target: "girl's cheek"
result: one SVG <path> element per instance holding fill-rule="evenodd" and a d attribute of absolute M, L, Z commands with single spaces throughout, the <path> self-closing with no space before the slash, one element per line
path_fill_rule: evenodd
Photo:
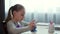
<path fill-rule="evenodd" d="M 20 15 L 19 20 L 22 20 L 22 17 Z"/>

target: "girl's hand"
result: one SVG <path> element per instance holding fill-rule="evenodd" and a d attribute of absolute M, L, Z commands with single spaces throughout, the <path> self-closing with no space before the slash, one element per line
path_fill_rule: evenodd
<path fill-rule="evenodd" d="M 36 21 L 34 20 L 32 20 L 29 25 L 31 31 L 32 30 L 33 30 L 35 26 L 36 26 L 34 22 Z"/>

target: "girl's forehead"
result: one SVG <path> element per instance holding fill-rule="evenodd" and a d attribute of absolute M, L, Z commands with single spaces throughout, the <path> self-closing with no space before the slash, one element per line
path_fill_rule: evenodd
<path fill-rule="evenodd" d="M 17 12 L 24 14 L 25 14 L 25 10 L 20 10 Z"/>

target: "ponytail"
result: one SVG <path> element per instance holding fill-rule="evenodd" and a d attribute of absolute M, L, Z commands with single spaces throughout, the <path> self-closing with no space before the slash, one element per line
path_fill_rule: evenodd
<path fill-rule="evenodd" d="M 11 21 L 12 16 L 12 12 L 13 6 L 9 9 L 8 14 L 8 15 L 5 21 L 7 23 L 10 19 Z"/>

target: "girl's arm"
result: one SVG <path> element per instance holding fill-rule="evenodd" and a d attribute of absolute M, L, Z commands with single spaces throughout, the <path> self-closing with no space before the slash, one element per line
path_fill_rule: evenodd
<path fill-rule="evenodd" d="M 9 31 L 15 34 L 25 32 L 30 30 L 29 26 L 22 27 L 20 28 L 16 28 L 14 24 L 10 22 L 11 23 L 7 23 L 8 31 Z"/>

